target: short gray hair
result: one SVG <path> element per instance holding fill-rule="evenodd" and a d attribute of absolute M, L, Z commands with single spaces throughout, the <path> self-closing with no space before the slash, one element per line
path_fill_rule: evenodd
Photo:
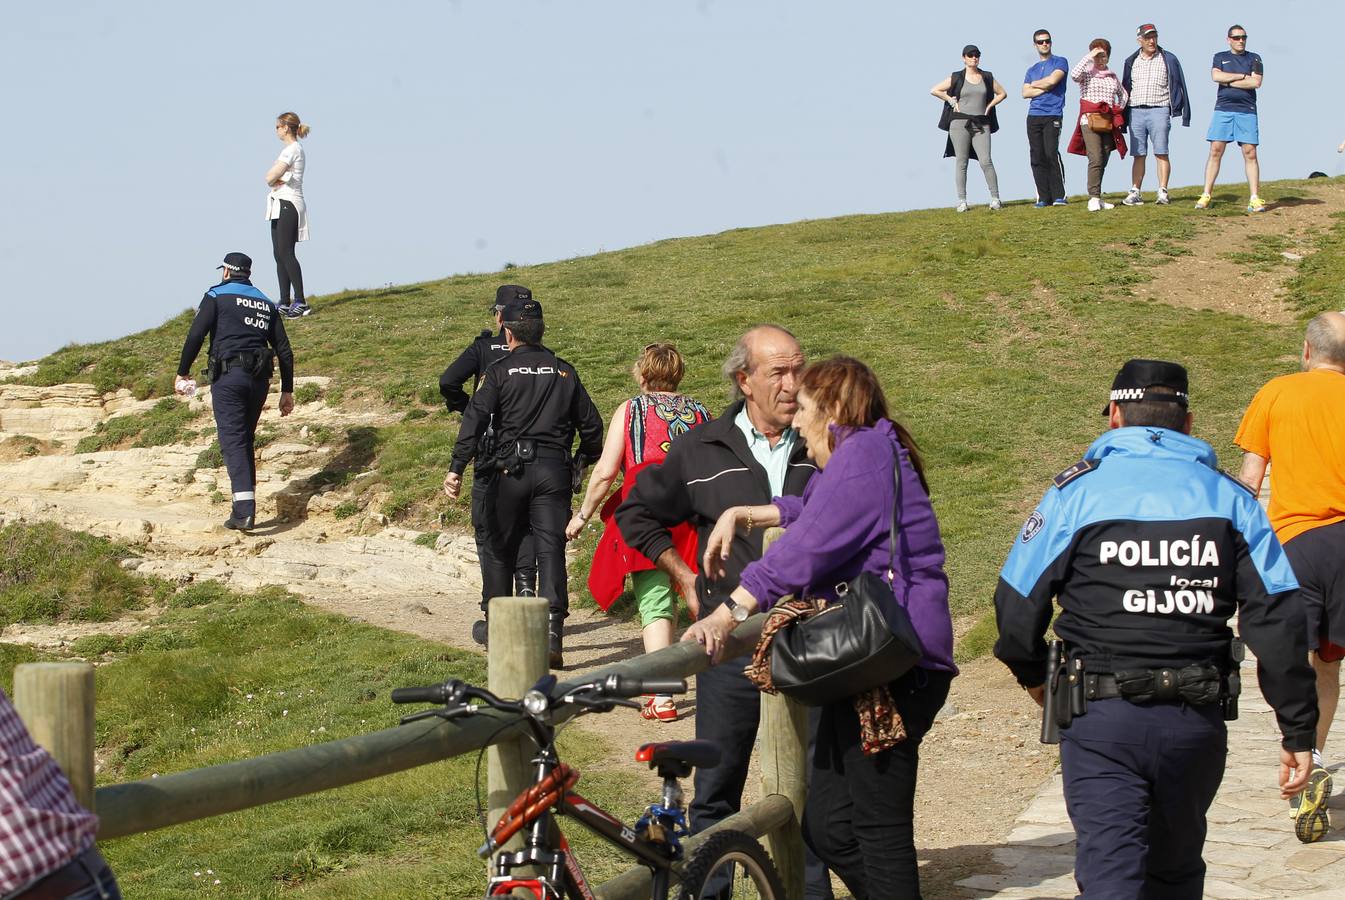
<path fill-rule="evenodd" d="M 1345 365 L 1345 329 L 1335 320 L 1341 313 L 1324 312 L 1313 318 L 1306 328 L 1305 339 L 1311 350 L 1314 359 L 1336 365 Z"/>
<path fill-rule="evenodd" d="M 785 327 L 774 324 L 765 323 L 751 326 L 739 339 L 721 367 L 722 376 L 728 381 L 731 403 L 744 399 L 737 377 L 738 373 L 750 373 L 754 367 L 751 338 L 758 332 L 765 329 L 771 329 L 782 333 L 798 343 L 797 337 Z"/>

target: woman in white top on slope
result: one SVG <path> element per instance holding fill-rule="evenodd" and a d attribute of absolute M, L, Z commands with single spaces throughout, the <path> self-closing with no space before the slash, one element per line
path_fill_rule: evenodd
<path fill-rule="evenodd" d="M 279 157 L 266 174 L 266 182 L 271 189 L 267 199 L 267 217 L 270 221 L 274 257 L 277 265 L 280 310 L 289 318 L 305 316 L 311 311 L 305 300 L 301 269 L 295 253 L 296 242 L 308 240 L 308 218 L 303 193 L 305 154 L 299 139 L 309 135 L 310 127 L 302 123 L 295 112 L 285 112 L 277 118 L 275 127 L 277 136 L 284 145 Z M 291 302 L 291 285 L 293 289 L 293 302 Z"/>

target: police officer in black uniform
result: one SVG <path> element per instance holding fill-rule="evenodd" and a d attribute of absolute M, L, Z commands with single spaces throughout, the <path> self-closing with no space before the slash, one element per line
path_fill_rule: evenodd
<path fill-rule="evenodd" d="M 525 302 L 532 299 L 530 289 L 517 285 L 502 285 L 497 289 L 494 302 L 491 307 L 498 333 L 485 329 L 439 377 L 440 390 L 449 411 L 464 413 L 470 400 L 463 387 L 468 379 L 472 380 L 474 392 L 487 368 L 510 353 L 499 313 L 509 301 Z M 471 491 L 471 516 L 483 584 L 482 611 L 486 611 L 490 596 L 484 589 L 488 573 L 505 565 L 494 558 L 494 547 L 489 537 L 490 517 L 486 505 L 486 496 L 495 477 L 493 453 L 495 438 L 493 423 L 488 423 L 476 447 L 474 475 Z M 514 591 L 521 596 L 533 596 L 536 592 L 536 567 L 534 543 L 530 531 L 520 543 L 519 554 L 514 564 Z M 485 618 L 473 624 L 472 637 L 478 643 L 484 645 L 488 636 Z"/>
<path fill-rule="evenodd" d="M 1223 775 L 1227 745 L 1225 719 L 1235 718 L 1241 646 L 1226 623 L 1236 611 L 1241 637 L 1256 651 L 1261 690 L 1277 716 L 1282 735 L 1279 784 L 1285 798 L 1301 790 L 1309 774 L 1317 712 L 1313 673 L 1306 660 L 1305 614 L 1293 572 L 1264 512 L 1248 489 L 1218 469 L 1213 448 L 1190 435 L 1187 372 L 1176 363 L 1131 359 L 1116 376 L 1107 409 L 1110 430 L 1092 444 L 1083 459 L 1058 475 L 1016 540 L 1000 576 L 994 600 L 1000 633 L 994 652 L 1045 710 L 1044 742 L 1058 729 L 1067 808 L 1077 835 L 1075 878 L 1084 898 L 1201 898 L 1206 815 Z M 1051 621 L 1053 598 L 1061 608 L 1053 628 L 1062 643 L 1049 646 L 1042 637 Z"/>
<path fill-rule="evenodd" d="M 223 257 L 224 281 L 205 292 L 181 353 L 175 386 L 179 394 L 191 396 L 196 386 L 189 373 L 206 337 L 210 337 L 208 377 L 212 385 L 212 403 L 220 445 L 232 486 L 232 513 L 224 524 L 226 528 L 246 531 L 254 527 L 256 470 L 254 440 L 256 427 L 267 397 L 274 363 L 278 359 L 281 376 L 280 414 L 287 417 L 293 409 L 293 355 L 276 304 L 249 282 L 252 260 L 244 253 L 232 252 Z"/>
<path fill-rule="evenodd" d="M 493 422 L 497 442 L 492 456 L 498 473 L 485 498 L 491 515 L 490 536 L 496 543 L 495 563 L 485 575 L 485 597 L 506 596 L 513 586 L 512 567 L 499 562 L 517 559 L 519 547 L 530 527 L 536 544 L 539 595 L 550 601 L 550 663 L 553 668 L 562 668 L 562 628 L 568 609 L 564 529 L 568 519 L 572 487 L 571 448 L 577 431 L 580 439 L 577 460 L 586 466 L 600 458 L 603 441 L 602 420 L 572 366 L 540 345 L 544 332 L 543 310 L 539 301 L 515 298 L 505 303 L 500 315 L 510 355 L 488 368 L 465 412 L 444 486 L 451 499 L 459 496 L 462 474 L 475 454 L 485 428 Z"/>

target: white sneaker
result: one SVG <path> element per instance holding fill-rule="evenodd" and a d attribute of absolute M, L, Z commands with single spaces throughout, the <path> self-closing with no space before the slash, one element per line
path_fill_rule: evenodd
<path fill-rule="evenodd" d="M 1001 203 L 1000 199 L 996 197 L 991 199 L 989 205 L 989 209 L 993 211 L 1001 209 Z"/>
<path fill-rule="evenodd" d="M 969 207 L 966 201 L 960 201 L 955 210 L 955 211 L 959 213 L 964 213 L 968 211 Z"/>
<path fill-rule="evenodd" d="M 1089 212 L 1100 211 L 1102 208 L 1102 201 L 1096 197 L 1090 197 L 1088 203 L 1087 208 Z"/>
<path fill-rule="evenodd" d="M 1133 187 L 1123 200 L 1122 203 L 1127 206 L 1136 206 L 1143 205 L 1144 201 L 1142 199 L 1141 193 L 1139 187 Z"/>
<path fill-rule="evenodd" d="M 1164 188 L 1160 188 L 1157 194 L 1157 198 L 1156 202 L 1160 205 L 1168 205 L 1170 201 L 1168 190 Z"/>

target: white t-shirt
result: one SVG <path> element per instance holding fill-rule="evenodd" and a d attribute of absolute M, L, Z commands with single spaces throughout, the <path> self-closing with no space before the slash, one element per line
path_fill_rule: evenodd
<path fill-rule="evenodd" d="M 280 217 L 280 200 L 289 201 L 295 206 L 299 216 L 299 241 L 308 240 L 308 224 L 306 208 L 303 192 L 303 181 L 305 166 L 305 153 L 301 143 L 297 140 L 285 145 L 277 159 L 277 163 L 282 163 L 287 167 L 285 172 L 280 176 L 282 183 L 271 190 L 267 199 L 267 220 L 276 219 Z"/>

